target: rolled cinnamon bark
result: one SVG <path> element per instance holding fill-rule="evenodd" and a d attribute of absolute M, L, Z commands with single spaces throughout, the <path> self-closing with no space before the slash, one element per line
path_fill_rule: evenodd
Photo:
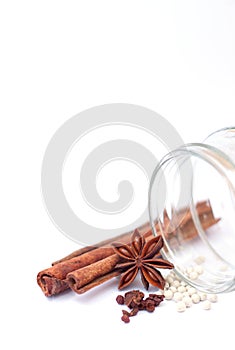
<path fill-rule="evenodd" d="M 195 239 L 198 235 L 198 230 L 192 218 L 191 211 L 182 210 L 178 212 L 179 213 L 174 218 L 170 220 L 166 212 L 165 211 L 163 226 L 164 234 L 168 240 L 177 238 L 180 233 L 181 239 L 188 240 Z M 197 216 L 198 214 L 198 220 L 204 230 L 205 230 L 219 222 L 221 218 L 215 218 L 210 204 L 209 202 L 204 201 L 200 202 L 196 205 Z"/>
<path fill-rule="evenodd" d="M 116 264 L 122 259 L 116 254 L 108 257 L 102 260 L 72 272 L 67 275 L 67 282 L 70 288 L 77 293 L 81 294 L 90 289 L 120 274 L 120 272 L 115 269 Z"/>
<path fill-rule="evenodd" d="M 83 287 L 82 287 L 76 291 L 78 294 L 82 294 L 90 290 L 91 289 L 100 285 L 115 277 L 116 277 L 121 274 L 121 271 L 119 271 L 115 270 L 105 275 L 95 279 L 95 280 L 91 282 Z"/>
<path fill-rule="evenodd" d="M 69 288 L 66 279 L 67 274 L 73 271 L 94 263 L 105 258 L 114 254 L 113 247 L 101 247 L 92 251 L 82 254 L 81 256 L 75 257 L 69 260 L 66 260 L 53 266 L 38 273 L 37 278 L 37 282 L 46 296 L 50 296 L 61 292 Z"/>

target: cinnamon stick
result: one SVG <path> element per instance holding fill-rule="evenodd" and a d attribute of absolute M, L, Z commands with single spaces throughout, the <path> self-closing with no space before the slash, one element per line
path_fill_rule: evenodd
<path fill-rule="evenodd" d="M 66 278 L 67 274 L 73 271 L 94 263 L 107 257 L 114 254 L 113 247 L 101 247 L 91 251 L 64 261 L 42 271 L 38 273 L 37 278 L 37 282 L 46 296 L 50 296 L 61 292 L 69 288 Z"/>
<path fill-rule="evenodd" d="M 198 230 L 195 224 L 191 214 L 190 210 L 186 211 L 181 210 L 170 220 L 166 212 L 164 214 L 163 228 L 165 236 L 169 241 L 173 238 L 179 237 L 183 240 L 190 240 L 198 236 Z M 203 229 L 206 230 L 220 221 L 220 218 L 215 218 L 213 214 L 210 202 L 203 201 L 196 204 L 197 217 Z"/>
<path fill-rule="evenodd" d="M 71 289 L 77 293 L 81 294 L 90 289 L 108 280 L 113 277 L 121 273 L 115 270 L 116 264 L 120 261 L 120 257 L 116 254 L 114 254 L 102 260 L 72 272 L 67 275 L 67 281 Z"/>
<path fill-rule="evenodd" d="M 91 282 L 83 287 L 82 287 L 75 292 L 78 294 L 82 294 L 88 291 L 93 288 L 98 286 L 111 279 L 118 276 L 122 272 L 115 270 L 103 276 L 99 277 L 95 279 Z M 74 288 L 73 290 L 75 291 Z"/>

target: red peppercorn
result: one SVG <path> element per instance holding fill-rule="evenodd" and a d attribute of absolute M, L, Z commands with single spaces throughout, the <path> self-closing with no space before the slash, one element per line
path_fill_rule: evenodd
<path fill-rule="evenodd" d="M 130 323 L 130 317 L 134 316 L 141 310 L 145 310 L 149 312 L 153 312 L 158 305 L 164 300 L 164 295 L 154 294 L 149 294 L 149 295 L 145 300 L 144 297 L 144 293 L 143 293 L 138 290 L 133 290 L 126 293 L 125 292 L 124 298 L 122 295 L 118 295 L 116 299 L 117 303 L 122 305 L 124 304 L 130 308 L 132 310 L 129 312 L 125 310 L 122 310 L 123 315 L 121 318 L 122 321 L 126 323 Z"/>
<path fill-rule="evenodd" d="M 151 312 L 153 312 L 155 310 L 155 306 L 154 303 L 149 301 L 149 302 L 146 303 L 146 311 Z"/>
<path fill-rule="evenodd" d="M 124 314 L 121 318 L 121 320 L 125 323 L 129 323 L 130 321 L 130 319 L 128 315 Z"/>
<path fill-rule="evenodd" d="M 116 299 L 116 300 L 119 305 L 123 305 L 124 303 L 124 297 L 122 295 L 118 295 Z"/>

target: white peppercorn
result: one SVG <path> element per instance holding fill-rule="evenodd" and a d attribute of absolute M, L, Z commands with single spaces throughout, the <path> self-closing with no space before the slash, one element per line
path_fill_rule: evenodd
<path fill-rule="evenodd" d="M 172 285 L 177 288 L 180 286 L 180 282 L 178 280 L 174 280 L 173 284 Z"/>
<path fill-rule="evenodd" d="M 189 278 L 192 280 L 196 280 L 198 277 L 198 273 L 195 271 L 193 271 L 189 273 Z"/>
<path fill-rule="evenodd" d="M 194 259 L 195 263 L 200 264 L 204 263 L 205 261 L 205 257 L 203 256 L 199 256 Z"/>
<path fill-rule="evenodd" d="M 171 300 L 173 296 L 173 293 L 170 289 L 165 291 L 164 292 L 165 299 L 170 300 Z"/>
<path fill-rule="evenodd" d="M 210 310 L 211 308 L 211 302 L 209 300 L 205 300 L 202 304 L 203 305 L 203 309 L 206 310 Z"/>
<path fill-rule="evenodd" d="M 175 292 L 173 298 L 173 300 L 177 302 L 182 300 L 183 297 L 181 293 L 179 292 Z"/>
<path fill-rule="evenodd" d="M 181 286 L 187 287 L 187 283 L 184 281 L 182 281 L 180 282 Z"/>
<path fill-rule="evenodd" d="M 170 284 L 172 284 L 174 282 L 174 278 L 173 277 L 168 275 L 166 278 L 166 281 Z"/>
<path fill-rule="evenodd" d="M 196 294 L 196 289 L 192 287 L 191 286 L 188 290 L 189 297 L 190 296 L 192 296 L 195 292 Z"/>
<path fill-rule="evenodd" d="M 193 272 L 193 268 L 192 267 L 188 267 L 186 270 L 186 273 L 189 274 L 192 272 Z"/>
<path fill-rule="evenodd" d="M 181 293 L 186 292 L 186 288 L 184 286 L 180 285 L 177 289 L 179 293 L 180 292 Z"/>
<path fill-rule="evenodd" d="M 180 301 L 176 303 L 176 307 L 178 312 L 184 312 L 186 310 L 186 306 L 184 302 L 182 301 Z"/>
<path fill-rule="evenodd" d="M 209 301 L 214 303 L 217 302 L 218 298 L 216 294 L 209 294 L 208 293 L 207 298 Z"/>
<path fill-rule="evenodd" d="M 184 296 L 186 297 L 183 297 L 182 301 L 185 303 L 186 307 L 191 307 L 192 305 L 192 301 L 190 297 L 188 296 Z"/>
<path fill-rule="evenodd" d="M 198 292 L 199 297 L 200 295 L 200 300 L 203 301 L 205 301 L 207 299 L 207 295 L 206 294 L 202 292 Z"/>
<path fill-rule="evenodd" d="M 204 272 L 203 267 L 200 265 L 198 265 L 194 267 L 194 271 L 198 274 L 200 275 L 201 274 Z"/>
<path fill-rule="evenodd" d="M 196 304 L 200 302 L 200 296 L 196 293 L 195 293 L 191 296 L 192 302 Z"/>
<path fill-rule="evenodd" d="M 165 282 L 165 284 L 164 289 L 168 289 L 170 286 L 168 282 Z"/>

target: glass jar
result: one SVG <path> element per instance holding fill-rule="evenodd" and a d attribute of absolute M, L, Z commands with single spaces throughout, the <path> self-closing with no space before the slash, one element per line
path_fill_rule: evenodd
<path fill-rule="evenodd" d="M 176 273 L 185 281 L 200 290 L 210 293 L 216 293 L 234 290 L 235 286 L 235 127 L 220 130 L 212 134 L 202 143 L 187 144 L 171 152 L 164 157 L 154 171 L 150 185 L 149 196 L 149 212 L 152 229 L 155 235 L 161 233 L 165 243 L 162 252 L 163 257 L 174 264 Z"/>

